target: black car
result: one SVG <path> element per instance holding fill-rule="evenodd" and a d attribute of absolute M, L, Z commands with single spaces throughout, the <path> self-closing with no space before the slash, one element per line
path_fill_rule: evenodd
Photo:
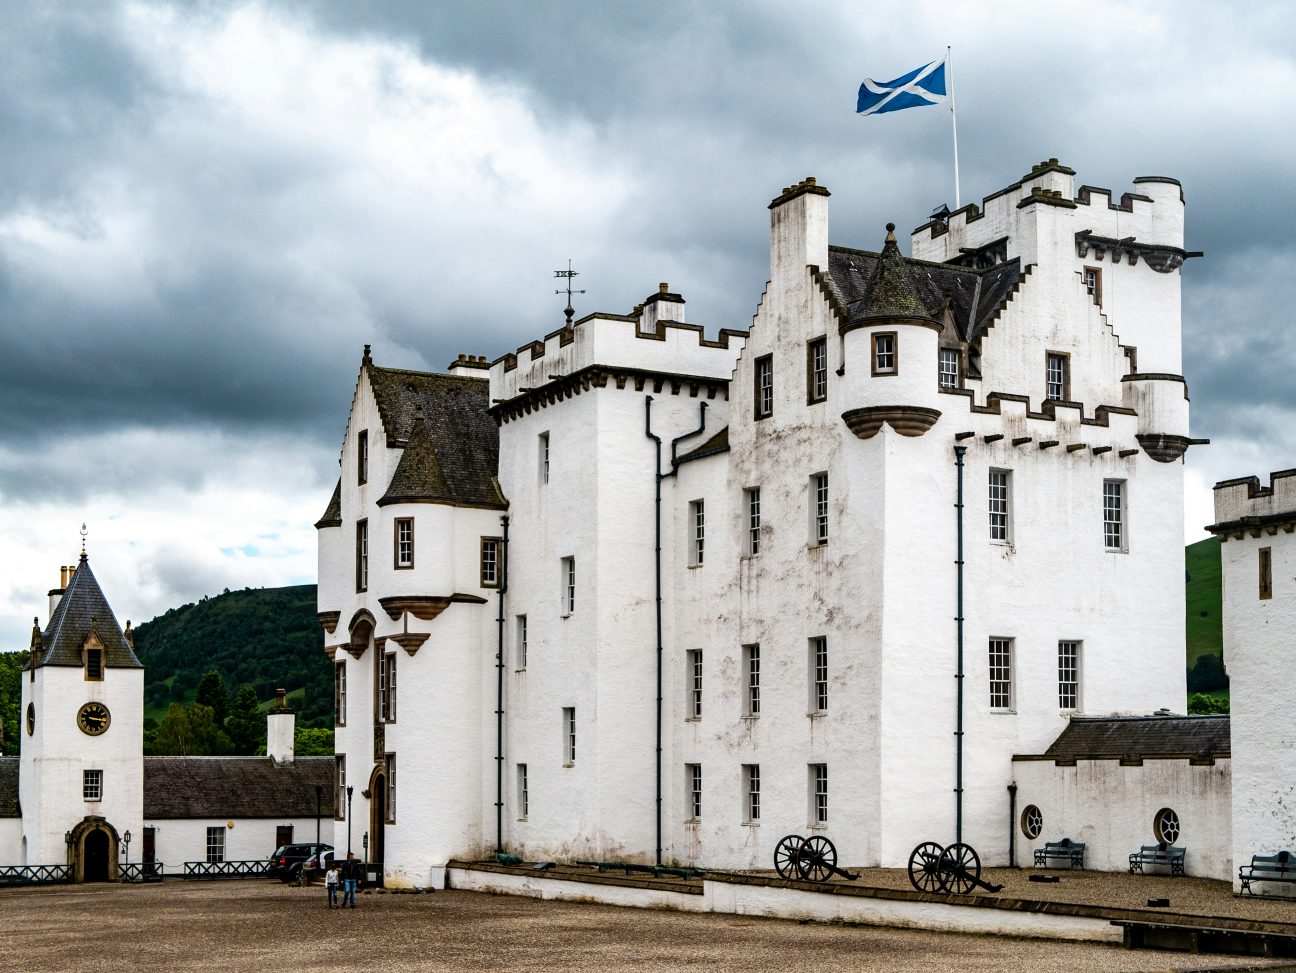
<path fill-rule="evenodd" d="M 321 852 L 332 851 L 332 846 L 320 843 L 302 843 L 282 846 L 276 850 L 271 857 L 269 873 L 284 883 L 295 881 L 299 878 L 304 863 Z"/>

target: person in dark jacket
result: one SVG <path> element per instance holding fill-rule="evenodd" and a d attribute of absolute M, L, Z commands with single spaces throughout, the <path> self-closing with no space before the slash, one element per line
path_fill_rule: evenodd
<path fill-rule="evenodd" d="M 341 908 L 346 908 L 349 903 L 350 908 L 355 908 L 355 891 L 361 873 L 360 866 L 353 853 L 348 853 L 347 858 L 341 865 L 340 874 L 343 885 L 343 891 Z"/>

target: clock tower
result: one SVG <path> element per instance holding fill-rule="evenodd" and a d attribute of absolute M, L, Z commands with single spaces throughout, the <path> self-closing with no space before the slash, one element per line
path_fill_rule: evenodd
<path fill-rule="evenodd" d="M 72 864 L 75 881 L 117 880 L 119 861 L 126 861 L 122 838 L 128 830 L 143 835 L 143 667 L 135 655 L 130 634 L 121 629 L 83 553 L 75 569 L 65 569 L 61 588 L 50 591 L 51 615 L 44 631 L 34 624 L 29 657 L 22 676 L 22 740 L 19 788 L 23 820 L 23 863 L 30 865 Z"/>

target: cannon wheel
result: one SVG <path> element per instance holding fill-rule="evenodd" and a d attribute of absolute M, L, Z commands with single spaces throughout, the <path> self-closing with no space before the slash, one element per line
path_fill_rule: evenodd
<path fill-rule="evenodd" d="M 798 859 L 797 868 L 803 880 L 820 882 L 827 881 L 836 871 L 837 857 L 835 847 L 829 838 L 822 835 L 815 835 L 806 839 L 802 845 Z"/>
<path fill-rule="evenodd" d="M 940 867 L 945 850 L 942 846 L 935 842 L 924 842 L 915 847 L 909 859 L 908 872 L 911 883 L 915 889 L 925 892 L 937 892 L 943 889 Z"/>
<path fill-rule="evenodd" d="M 981 865 L 978 854 L 972 846 L 960 842 L 946 848 L 941 859 L 940 868 L 943 890 L 950 893 L 967 894 L 975 888 L 981 875 Z"/>
<path fill-rule="evenodd" d="M 774 853 L 774 862 L 776 870 L 781 878 L 789 880 L 798 878 L 800 854 L 804 840 L 800 835 L 790 834 L 781 839 L 778 843 Z"/>

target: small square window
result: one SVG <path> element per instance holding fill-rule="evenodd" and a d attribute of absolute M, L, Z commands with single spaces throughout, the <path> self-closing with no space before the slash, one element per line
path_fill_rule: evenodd
<path fill-rule="evenodd" d="M 222 826 L 206 827 L 206 862 L 213 863 L 224 861 L 225 849 L 225 834 L 226 828 Z"/>
<path fill-rule="evenodd" d="M 103 771 L 99 769 L 83 770 L 83 800 L 89 802 L 102 801 L 103 785 Z"/>
<path fill-rule="evenodd" d="M 502 570 L 500 559 L 502 544 L 502 539 L 498 537 L 482 537 L 480 541 L 480 586 L 484 588 L 495 588 L 500 586 Z"/>
<path fill-rule="evenodd" d="M 394 522 L 394 569 L 410 569 L 414 567 L 414 518 L 397 518 Z"/>
<path fill-rule="evenodd" d="M 873 376 L 893 375 L 898 373 L 898 338 L 896 332 L 879 332 L 872 335 L 872 372 Z"/>
<path fill-rule="evenodd" d="M 1070 394 L 1069 371 L 1069 355 L 1061 353 L 1049 352 L 1046 356 L 1046 400 L 1053 401 L 1069 401 Z"/>
<path fill-rule="evenodd" d="M 954 389 L 959 387 L 960 381 L 960 351 L 956 348 L 941 348 L 939 352 L 939 388 Z"/>
<path fill-rule="evenodd" d="M 1093 298 L 1095 304 L 1101 307 L 1102 303 L 1102 280 L 1101 269 L 1093 267 L 1085 267 L 1083 273 L 1084 284 L 1087 294 Z"/>

